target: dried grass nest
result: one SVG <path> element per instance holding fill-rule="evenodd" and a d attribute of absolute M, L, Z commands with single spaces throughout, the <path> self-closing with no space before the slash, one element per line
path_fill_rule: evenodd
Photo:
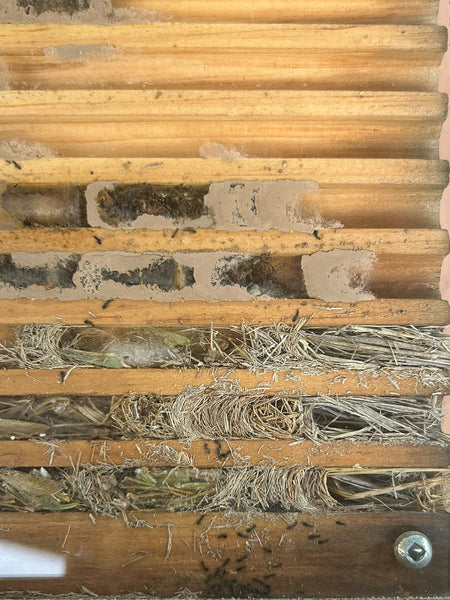
<path fill-rule="evenodd" d="M 444 489 L 449 484 L 450 470 L 425 469 L 325 468 L 294 466 L 234 467 L 219 469 L 197 469 L 190 467 L 176 467 L 169 469 L 153 469 L 129 464 L 122 467 L 99 465 L 88 465 L 80 468 L 27 470 L 0 469 L 0 504 L 3 510 L 59 511 L 66 510 L 82 510 L 97 514 L 126 518 L 129 512 L 135 510 L 165 510 L 171 511 L 190 510 L 245 511 L 254 510 L 274 512 L 342 512 L 360 510 L 410 509 L 432 511 L 448 507 Z"/>
<path fill-rule="evenodd" d="M 386 443 L 448 443 L 448 437 L 441 432 L 441 397 L 437 394 L 427 397 L 405 397 L 359 396 L 345 397 L 322 395 L 310 397 L 292 393 L 280 393 L 268 397 L 264 386 L 254 389 L 243 389 L 236 380 L 220 378 L 211 386 L 190 386 L 175 397 L 130 394 L 116 397 L 48 397 L 0 398 L 0 438 L 26 438 L 40 437 L 48 439 L 74 438 L 93 439 L 181 439 L 187 441 L 202 439 L 261 439 L 310 440 L 318 443 L 345 439 L 350 441 Z"/>
<path fill-rule="evenodd" d="M 342 369 L 346 369 L 369 372 L 380 367 L 399 370 L 399 377 L 410 375 L 408 369 L 419 370 L 422 383 L 448 382 L 450 365 L 450 337 L 437 327 L 391 326 L 351 326 L 321 329 L 307 328 L 304 321 L 291 326 L 281 322 L 273 326 L 256 326 L 244 324 L 238 327 L 202 329 L 196 328 L 171 330 L 151 327 L 135 329 L 101 329 L 89 326 L 67 326 L 59 324 L 32 324 L 17 328 L 14 344 L 0 346 L 0 364 L 7 367 L 40 368 L 103 367 L 107 368 L 194 367 L 219 367 L 279 371 L 289 369 L 301 369 L 304 374 L 315 374 Z"/>

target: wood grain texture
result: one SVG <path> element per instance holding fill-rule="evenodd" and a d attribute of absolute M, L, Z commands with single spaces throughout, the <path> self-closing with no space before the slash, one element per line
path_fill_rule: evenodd
<path fill-rule="evenodd" d="M 188 301 L 177 303 L 166 303 L 162 302 L 115 300 L 104 309 L 102 300 L 87 300 L 59 302 L 54 300 L 38 301 L 17 299 L 15 300 L 0 300 L 0 322 L 4 324 L 25 324 L 31 322 L 77 324 L 83 324 L 88 317 L 98 326 L 120 326 L 141 325 L 164 326 L 220 326 L 239 325 L 244 321 L 257 325 L 268 325 L 280 321 L 292 322 L 297 319 L 306 319 L 309 327 L 339 326 L 350 324 L 383 325 L 447 325 L 450 319 L 450 309 L 447 301 L 403 300 L 399 309 L 398 300 L 378 300 L 354 303 L 328 303 L 316 300 L 287 300 L 236 302 L 216 302 Z"/>
<path fill-rule="evenodd" d="M 3 92 L 0 96 L 5 121 L 0 130 L 0 140 L 20 139 L 42 143 L 56 154 L 66 156 L 119 157 L 125 156 L 144 157 L 160 155 L 177 158 L 199 157 L 211 141 L 253 157 L 291 158 L 308 157 L 422 158 L 427 159 L 438 158 L 438 137 L 447 109 L 444 95 L 422 93 L 400 94 L 393 92 L 310 92 L 273 92 L 197 91 L 169 92 L 160 96 L 156 91 L 96 91 L 64 92 Z"/>
<path fill-rule="evenodd" d="M 348 26 L 344 24 L 308 24 L 188 23 L 156 23 L 104 26 L 93 24 L 64 25 L 60 24 L 3 25 L 0 37 L 0 53 L 6 56 L 21 54 L 38 55 L 38 48 L 70 44 L 83 45 L 109 44 L 132 49 L 141 55 L 156 49 L 172 50 L 177 49 L 243 49 L 266 49 L 343 50 L 347 51 L 351 46 L 357 52 L 365 53 L 369 51 L 418 51 L 430 54 L 446 51 L 446 29 L 440 26 L 368 25 Z"/>
<path fill-rule="evenodd" d="M 364 301 L 355 303 L 329 303 L 315 300 L 231 301 L 216 302 L 188 301 L 172 303 L 151 301 L 114 300 L 105 307 L 103 300 L 88 300 L 62 301 L 48 300 L 36 301 L 17 298 L 9 300 L 0 300 L 0 325 L 19 325 L 29 323 L 56 323 L 82 325 L 88 318 L 97 326 L 137 326 L 141 325 L 162 326 L 222 326 L 239 325 L 244 322 L 260 325 L 269 325 L 281 321 L 288 323 L 305 318 L 310 327 L 342 326 L 349 324 L 382 325 L 447 325 L 450 321 L 450 306 L 445 300 L 419 300 L 403 299 L 400 306 L 396 299 Z"/>
<path fill-rule="evenodd" d="M 235 121 L 231 120 L 211 121 L 198 120 L 194 117 L 190 120 L 123 122 L 76 123 L 54 123 L 50 116 L 47 123 L 16 123 L 12 121 L 0 128 L 0 142 L 16 139 L 42 143 L 50 152 L 63 156 L 86 157 L 154 157 L 163 154 L 171 158 L 192 158 L 201 155 L 202 147 L 212 141 L 242 154 L 257 157 L 282 158 L 314 157 L 371 158 L 405 158 L 438 159 L 438 142 L 442 119 L 438 121 L 382 121 L 360 120 L 334 121 L 330 115 L 330 120 L 291 121 L 253 120 Z M 397 140 L 395 145 L 390 144 L 391 139 Z"/>
<path fill-rule="evenodd" d="M 191 88 L 237 87 L 243 89 L 303 89 L 305 84 L 311 89 L 392 89 L 394 83 L 397 90 L 436 90 L 439 62 L 446 48 L 446 36 L 444 27 L 401 25 L 363 25 L 357 26 L 321 24 L 179 23 L 152 23 L 147 25 L 117 26 L 76 25 L 5 25 L 0 35 L 0 56 L 5 57 L 9 74 L 9 84 L 12 89 L 39 87 L 44 89 L 125 88 L 159 87 L 168 89 Z M 79 46 L 82 54 L 58 55 L 58 47 Z M 90 47 L 84 56 L 82 46 Z M 101 46 L 100 50 L 92 50 L 93 46 Z"/>
<path fill-rule="evenodd" d="M 319 212 L 325 220 L 341 222 L 345 227 L 362 228 L 384 227 L 409 228 L 439 228 L 439 208 L 442 191 L 448 182 L 448 163 L 444 161 L 363 159 L 249 159 L 233 162 L 211 159 L 171 159 L 158 157 L 154 159 L 134 158 L 58 158 L 16 161 L 20 168 L 10 162 L 0 160 L 0 180 L 23 186 L 44 186 L 83 185 L 98 181 L 117 181 L 130 184 L 135 183 L 203 185 L 230 180 L 274 181 L 287 179 L 317 182 L 317 189 L 309 194 L 304 194 L 302 199 L 305 210 Z"/>
<path fill-rule="evenodd" d="M 288 179 L 317 181 L 320 188 L 329 189 L 337 188 L 350 195 L 355 187 L 367 190 L 367 194 L 375 194 L 380 188 L 387 194 L 391 190 L 413 193 L 420 189 L 441 191 L 449 182 L 449 167 L 447 161 L 406 159 L 322 159 L 318 158 L 288 159 L 253 158 L 229 162 L 218 159 L 187 158 L 175 159 L 159 155 L 155 159 L 126 157 L 112 158 L 57 157 L 22 160 L 19 169 L 10 161 L 0 160 L 0 179 L 12 184 L 33 185 L 49 185 L 88 184 L 97 181 L 119 181 L 123 183 L 149 183 L 165 185 L 177 184 L 200 185 L 235 179 L 270 181 Z"/>
<path fill-rule="evenodd" d="M 308 255 L 320 251 L 325 252 L 337 249 L 346 250 L 368 250 L 378 255 L 425 256 L 433 256 L 442 259 L 449 251 L 449 239 L 448 232 L 444 230 L 402 230 L 390 229 L 358 230 L 342 229 L 318 230 L 316 234 L 285 232 L 270 230 L 262 232 L 250 231 L 239 231 L 235 232 L 197 229 L 195 233 L 175 230 L 126 229 L 112 231 L 102 228 L 26 228 L 16 231 L 0 230 L 0 253 L 21 252 L 44 252 L 48 251 L 67 252 L 97 252 L 100 238 L 102 251 L 141 252 L 209 252 L 220 251 L 252 253 L 256 254 L 269 252 L 277 256 Z"/>
<path fill-rule="evenodd" d="M 274 441 L 262 440 L 202 440 L 185 443 L 175 440 L 129 440 L 123 441 L 99 440 L 51 441 L 47 445 L 44 438 L 39 444 L 34 441 L 0 441 L 0 467 L 70 467 L 74 465 L 97 463 L 119 465 L 128 460 L 141 460 L 145 455 L 145 464 L 156 467 L 170 467 L 175 463 L 161 450 L 169 448 L 185 454 L 196 468 L 210 468 L 238 466 L 245 464 L 258 465 L 276 465 L 283 466 L 300 464 L 325 467 L 352 467 L 357 463 L 363 467 L 392 468 L 447 468 L 449 461 L 449 448 L 435 445 L 418 445 L 353 443 L 344 441 L 318 444 L 308 441 L 297 442 L 293 440 Z"/>
<path fill-rule="evenodd" d="M 77 368 L 68 373 L 57 369 L 51 370 L 35 370 L 9 369 L 0 371 L 0 395 L 8 396 L 41 395 L 124 395 L 128 393 L 147 394 L 175 395 L 184 391 L 187 386 L 210 385 L 219 378 L 225 376 L 240 383 L 243 388 L 255 388 L 261 385 L 267 386 L 266 394 L 270 396 L 280 392 L 294 392 L 312 396 L 320 394 L 336 395 L 427 396 L 434 392 L 449 393 L 446 384 L 425 385 L 421 379 L 420 370 L 413 371 L 418 375 L 399 378 L 389 369 L 379 370 L 366 375 L 346 370 L 337 370 L 318 375 L 303 375 L 300 370 L 292 370 L 275 373 L 268 371 L 258 374 L 245 370 L 207 369 L 97 369 Z"/>
<path fill-rule="evenodd" d="M 363 3 L 358 0 L 342 0 L 337 3 L 331 3 L 327 0 L 303 0 L 299 3 L 288 0 L 113 0 L 113 6 L 117 8 L 134 8 L 150 11 L 149 19 L 159 19 L 173 21 L 202 22 L 220 22 L 285 23 L 289 22 L 298 23 L 368 23 L 435 24 L 438 8 L 438 0 L 412 0 L 408 2 L 397 0 L 367 0 Z"/>
<path fill-rule="evenodd" d="M 448 593 L 449 541 L 449 516 L 418 513 L 329 515 L 312 516 L 295 513 L 252 518 L 239 514 L 231 518 L 216 514 L 152 513 L 135 514 L 152 528 L 129 528 L 120 520 L 97 518 L 95 525 L 87 514 L 2 514 L 2 539 L 61 554 L 67 559 L 67 574 L 61 579 L 0 580 L 0 590 L 30 590 L 53 594 L 73 592 L 79 593 L 81 585 L 97 594 L 124 594 L 130 592 L 144 592 L 150 596 L 172 596 L 183 589 L 210 597 L 311 597 L 430 596 Z M 423 531 L 433 543 L 433 560 L 426 569 L 415 571 L 404 569 L 396 562 L 393 552 L 394 541 L 402 533 L 410 529 Z M 312 539 L 307 536 L 312 533 L 320 537 Z"/>
<path fill-rule="evenodd" d="M 16 123 L 59 123 L 142 122 L 146 121 L 204 119 L 222 121 L 269 120 L 303 120 L 318 119 L 331 120 L 372 119 L 378 122 L 393 120 L 412 122 L 424 120 L 431 121 L 442 121 L 447 111 L 447 96 L 441 93 L 381 91 L 374 92 L 273 90 L 266 92 L 259 90 L 248 91 L 230 90 L 182 90 L 174 91 L 144 90 L 111 90 L 5 91 L 0 94 L 0 123 L 6 125 L 12 120 Z"/>

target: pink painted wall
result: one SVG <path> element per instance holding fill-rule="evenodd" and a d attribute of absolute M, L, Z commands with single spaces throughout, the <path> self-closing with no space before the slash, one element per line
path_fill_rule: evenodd
<path fill-rule="evenodd" d="M 441 67 L 440 74 L 439 91 L 450 95 L 450 51 L 448 51 L 444 57 Z M 440 146 L 440 159 L 450 160 L 450 118 L 448 118 L 444 125 L 441 133 Z M 443 298 L 450 301 L 450 254 L 444 261 L 441 276 L 441 293 Z M 441 205 L 441 226 L 450 231 L 450 184 L 443 194 Z M 438 23 L 449 28 L 450 20 L 450 4 L 449 0 L 441 0 L 438 19 Z M 443 410 L 444 415 L 443 430 L 450 435 L 450 396 L 444 397 Z M 450 332 L 450 326 L 446 330 Z"/>

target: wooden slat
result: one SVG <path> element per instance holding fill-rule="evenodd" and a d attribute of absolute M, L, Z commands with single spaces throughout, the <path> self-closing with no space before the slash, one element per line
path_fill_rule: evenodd
<path fill-rule="evenodd" d="M 43 89 L 116 88 L 209 88 L 226 87 L 246 89 L 304 89 L 305 85 L 312 89 L 360 89 L 434 90 L 437 86 L 439 62 L 446 49 L 446 36 L 444 27 L 396 25 L 334 25 L 190 23 L 154 23 L 146 25 L 119 26 L 77 25 L 6 25 L 0 33 L 0 57 L 5 57 L 10 89 L 26 89 L 38 87 Z"/>
<path fill-rule="evenodd" d="M 82 325 L 88 319 L 100 327 L 111 326 L 135 326 L 144 325 L 172 327 L 183 326 L 195 326 L 199 327 L 240 325 L 243 321 L 257 325 L 269 325 L 281 321 L 289 323 L 305 318 L 311 327 L 341 326 L 349 324 L 382 325 L 447 325 L 450 320 L 450 307 L 446 301 L 402 299 L 401 303 L 396 299 L 365 301 L 354 303 L 329 303 L 316 300 L 276 300 L 240 302 L 230 301 L 217 302 L 187 301 L 172 303 L 148 301 L 115 300 L 103 308 L 105 303 L 101 300 L 88 300 L 62 301 L 48 300 L 36 301 L 17 298 L 0 300 L 0 323 L 4 325 L 20 325 L 30 323 L 59 323 L 71 325 Z"/>
<path fill-rule="evenodd" d="M 62 24 L 3 25 L 0 37 L 0 54 L 7 56 L 22 54 L 37 55 L 37 49 L 70 44 L 83 45 L 109 44 L 125 49 L 129 48 L 140 54 L 160 49 L 169 50 L 178 49 L 248 49 L 252 48 L 309 50 L 320 49 L 324 51 L 353 49 L 364 54 L 369 51 L 419 51 L 431 54 L 446 51 L 446 36 L 445 27 L 434 26 L 376 25 L 360 25 L 351 28 L 346 25 L 312 24 L 286 24 L 208 23 L 157 23 L 105 26 L 93 24 L 66 25 Z"/>
<path fill-rule="evenodd" d="M 395 298 L 403 300 L 403 298 L 419 298 L 440 299 L 440 278 L 442 267 L 442 256 L 438 257 L 422 255 L 421 254 L 402 256 L 401 254 L 393 255 L 381 254 L 376 259 L 367 276 L 367 289 L 371 291 L 376 298 Z"/>
<path fill-rule="evenodd" d="M 42 143 L 50 152 L 63 156 L 87 157 L 154 157 L 163 154 L 171 158 L 191 158 L 199 156 L 204 146 L 212 140 L 228 148 L 236 149 L 245 155 L 274 158 L 313 157 L 413 158 L 438 159 L 438 141 L 441 122 L 426 121 L 409 122 L 359 120 L 337 121 L 327 121 L 284 121 L 280 123 L 271 120 L 247 121 L 201 121 L 194 118 L 190 121 L 99 123 L 95 124 L 59 123 L 21 124 L 12 122 L 0 128 L 0 140 L 5 141 L 16 139 Z M 391 139 L 397 140 L 395 146 L 390 143 Z"/>
<path fill-rule="evenodd" d="M 300 370 L 292 370 L 275 373 L 268 371 L 258 374 L 245 370 L 205 369 L 201 370 L 193 369 L 93 369 L 79 368 L 71 371 L 49 370 L 35 370 L 9 369 L 0 371 L 0 395 L 22 396 L 30 394 L 35 395 L 123 395 L 129 393 L 175 395 L 185 390 L 187 386 L 210 385 L 220 377 L 226 376 L 233 380 L 237 380 L 243 388 L 253 388 L 263 385 L 267 386 L 267 395 L 273 395 L 278 392 L 294 392 L 309 395 L 327 394 L 336 395 L 425 396 L 435 392 L 448 393 L 447 385 L 443 384 L 426 385 L 423 381 L 420 370 L 411 370 L 416 376 L 396 377 L 395 372 L 385 369 L 364 375 L 354 371 L 338 370 L 317 375 L 303 375 Z"/>
<path fill-rule="evenodd" d="M 445 97 L 439 94 L 416 93 L 406 94 L 375 92 L 371 93 L 349 92 L 268 92 L 266 97 L 263 92 L 205 91 L 170 93 L 159 96 L 153 91 L 98 91 L 65 92 L 2 92 L 0 98 L 5 120 L 0 131 L 0 140 L 18 139 L 39 142 L 58 154 L 68 156 L 141 156 L 198 157 L 207 142 L 215 141 L 251 156 L 278 157 L 295 157 L 438 158 L 438 138 L 447 107 Z M 95 114 L 97 108 L 101 111 L 102 118 Z"/>
<path fill-rule="evenodd" d="M 102 251 L 143 252 L 207 252 L 220 251 L 254 253 L 255 254 L 269 252 L 278 256 L 308 255 L 318 251 L 345 250 L 368 250 L 379 255 L 389 255 L 393 254 L 444 257 L 449 251 L 449 239 L 448 232 L 444 230 L 399 230 L 393 229 L 357 230 L 342 229 L 320 230 L 316 235 L 305 233 L 291 233 L 272 230 L 262 232 L 250 231 L 235 232 L 197 229 L 195 233 L 173 230 L 125 229 L 113 231 L 102 228 L 57 229 L 53 228 L 25 228 L 18 231 L 0 230 L 0 253 L 21 252 L 44 252 L 48 251 L 67 252 L 87 252 L 99 250 L 99 239 Z"/>
<path fill-rule="evenodd" d="M 164 46 L 158 50 L 149 49 L 148 53 L 138 54 L 142 50 L 112 46 L 112 58 L 105 49 L 106 59 L 102 57 L 102 49 L 99 50 L 99 58 L 88 58 L 76 60 L 60 60 L 40 54 L 32 55 L 4 55 L 6 49 L 0 48 L 0 57 L 4 58 L 9 89 L 18 90 L 37 88 L 52 90 L 65 89 L 134 89 L 157 88 L 165 90 L 174 89 L 213 89 L 218 88 L 252 90 L 300 89 L 373 90 L 389 90 L 393 88 L 403 91 L 431 91 L 437 88 L 439 66 L 445 47 L 440 44 L 441 48 L 436 49 L 386 50 L 373 51 L 369 48 L 365 53 L 355 47 L 306 49 L 302 48 L 230 48 L 168 49 Z M 72 37 L 71 45 L 77 45 L 77 40 Z M 27 31 L 17 33 L 26 37 Z M 328 52 L 338 58 L 330 59 Z M 43 36 L 43 45 L 49 44 Z"/>
<path fill-rule="evenodd" d="M 399 23 L 404 24 L 435 23 L 438 9 L 438 0 L 412 0 L 408 2 L 396 0 L 367 0 L 363 3 L 358 0 L 342 0 L 333 4 L 326 0 L 303 0 L 297 3 L 290 0 L 113 0 L 113 6 L 119 8 L 134 8 L 151 11 L 148 19 L 159 18 L 172 21 L 203 22 L 222 22 L 313 23 Z"/>
<path fill-rule="evenodd" d="M 146 455 L 145 461 L 149 466 L 160 467 L 173 466 L 173 461 L 161 449 L 171 448 L 177 452 L 183 452 L 192 462 L 193 466 L 201 468 L 247 465 L 277 465 L 282 466 L 300 464 L 325 467 L 352 467 L 357 463 L 363 467 L 396 468 L 447 468 L 450 456 L 448 448 L 434 445 L 378 444 L 339 442 L 317 444 L 307 441 L 298 442 L 288 441 L 247 440 L 202 440 L 185 443 L 174 440 L 136 440 L 122 441 L 100 440 L 53 441 L 49 443 L 23 440 L 19 441 L 0 441 L 0 467 L 68 467 L 90 463 L 96 463 L 120 465 L 129 460 L 137 460 Z"/>
<path fill-rule="evenodd" d="M 172 596 L 184 589 L 208 597 L 342 597 L 431 596 L 448 593 L 449 541 L 449 516 L 407 512 L 384 514 L 321 515 L 317 516 L 294 514 L 250 518 L 240 513 L 233 517 L 210 513 L 206 515 L 183 513 L 136 513 L 136 517 L 146 522 L 152 529 L 127 527 L 121 519 L 95 518 L 95 525 L 87 514 L 74 513 L 40 514 L 2 514 L 2 540 L 61 554 L 67 561 L 66 576 L 54 579 L 0 579 L 0 590 L 30 590 L 53 594 L 73 592 L 78 594 L 81 586 L 95 594 L 124 594 L 130 592 L 143 592 L 150 596 Z M 426 569 L 414 571 L 403 568 L 396 562 L 392 546 L 398 535 L 410 529 L 423 531 L 433 543 L 433 559 Z M 311 539 L 311 533 L 321 537 Z"/>
<path fill-rule="evenodd" d="M 372 194 L 376 194 L 377 190 L 406 190 L 410 193 L 417 188 L 435 188 L 441 191 L 448 183 L 448 161 L 403 159 L 390 160 L 382 159 L 319 159 L 313 158 L 301 159 L 248 159 L 231 162 L 215 159 L 190 158 L 186 159 L 172 159 L 159 155 L 154 159 L 125 157 L 115 158 L 103 158 L 62 157 L 19 160 L 19 168 L 11 162 L 0 160 L 0 180 L 25 185 L 49 185 L 88 184 L 95 181 L 119 181 L 123 183 L 137 183 L 202 185 L 234 179 L 272 181 L 287 179 L 317 181 L 321 188 L 332 189 L 338 187 L 350 195 L 354 188 L 362 187 Z"/>
<path fill-rule="evenodd" d="M 233 162 L 210 159 L 177 159 L 157 158 L 153 159 L 111 158 L 53 158 L 51 159 L 25 160 L 18 159 L 15 163 L 0 160 L 0 180 L 23 186 L 51 186 L 57 190 L 58 186 L 87 184 L 96 181 L 120 181 L 124 183 L 137 183 L 203 185 L 234 179 L 260 181 L 288 179 L 314 181 L 318 183 L 318 189 L 302 197 L 304 209 L 321 214 L 324 219 L 330 221 L 337 220 L 347 227 L 362 228 L 385 227 L 387 223 L 392 227 L 427 228 L 440 226 L 439 208 L 442 191 L 448 182 L 448 163 L 444 161 L 348 159 L 250 159 Z"/>
<path fill-rule="evenodd" d="M 63 123 L 136 122 L 166 119 L 174 120 L 205 119 L 221 121 L 262 120 L 266 118 L 276 120 L 342 119 L 346 121 L 353 119 L 381 121 L 389 120 L 422 121 L 443 120 L 447 111 L 447 96 L 441 93 L 409 92 L 295 91 L 289 90 L 253 91 L 219 90 L 170 90 L 162 92 L 157 90 L 66 90 L 50 91 L 35 90 L 31 91 L 5 91 L 0 94 L 0 123 L 6 125 L 12 121 L 16 123 Z"/>

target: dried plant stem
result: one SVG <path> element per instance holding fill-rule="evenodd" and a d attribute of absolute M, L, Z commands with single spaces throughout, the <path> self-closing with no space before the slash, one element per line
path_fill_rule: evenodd
<path fill-rule="evenodd" d="M 239 327 L 206 330 L 202 329 L 167 330 L 150 327 L 117 332 L 89 327 L 74 327 L 55 324 L 31 324 L 17 329 L 15 343 L 10 347 L 0 346 L 0 364 L 30 368 L 57 368 L 75 366 L 107 367 L 111 368 L 138 367 L 216 366 L 278 371 L 297 368 L 307 375 L 342 369 L 347 369 L 367 372 L 381 367 L 397 370 L 400 377 L 410 376 L 408 369 L 422 369 L 421 379 L 427 381 L 447 381 L 450 367 L 450 337 L 437 327 L 389 326 L 352 326 L 322 329 L 306 328 L 304 321 L 292 326 L 282 323 L 269 327 L 243 324 Z"/>
<path fill-rule="evenodd" d="M 57 439 L 62 437 L 139 439 L 143 438 L 196 440 L 201 439 L 286 439 L 324 442 L 343 439 L 379 443 L 446 443 L 449 439 L 441 432 L 441 399 L 437 394 L 430 397 L 335 397 L 323 395 L 316 397 L 304 397 L 293 394 L 278 394 L 272 397 L 265 396 L 265 387 L 245 390 L 236 381 L 223 378 L 208 386 L 189 387 L 176 397 L 164 397 L 152 395 L 129 395 L 124 397 L 102 398 L 81 397 L 77 398 L 60 397 L 12 399 L 0 397 L 0 437 L 15 437 L 24 438 L 36 436 Z"/>
<path fill-rule="evenodd" d="M 44 510 L 57 511 L 69 509 L 88 510 L 94 514 L 128 518 L 131 510 L 218 510 L 259 511 L 342 512 L 355 510 L 416 509 L 433 511 L 446 507 L 445 489 L 450 477 L 450 469 L 438 471 L 430 469 L 325 469 L 301 466 L 285 467 L 270 466 L 260 467 L 237 467 L 218 469 L 196 469 L 188 467 L 175 467 L 171 469 L 150 469 L 130 464 L 123 467 L 88 465 L 82 468 L 21 471 L 10 469 L 0 469 L 0 506 L 5 510 Z"/>

